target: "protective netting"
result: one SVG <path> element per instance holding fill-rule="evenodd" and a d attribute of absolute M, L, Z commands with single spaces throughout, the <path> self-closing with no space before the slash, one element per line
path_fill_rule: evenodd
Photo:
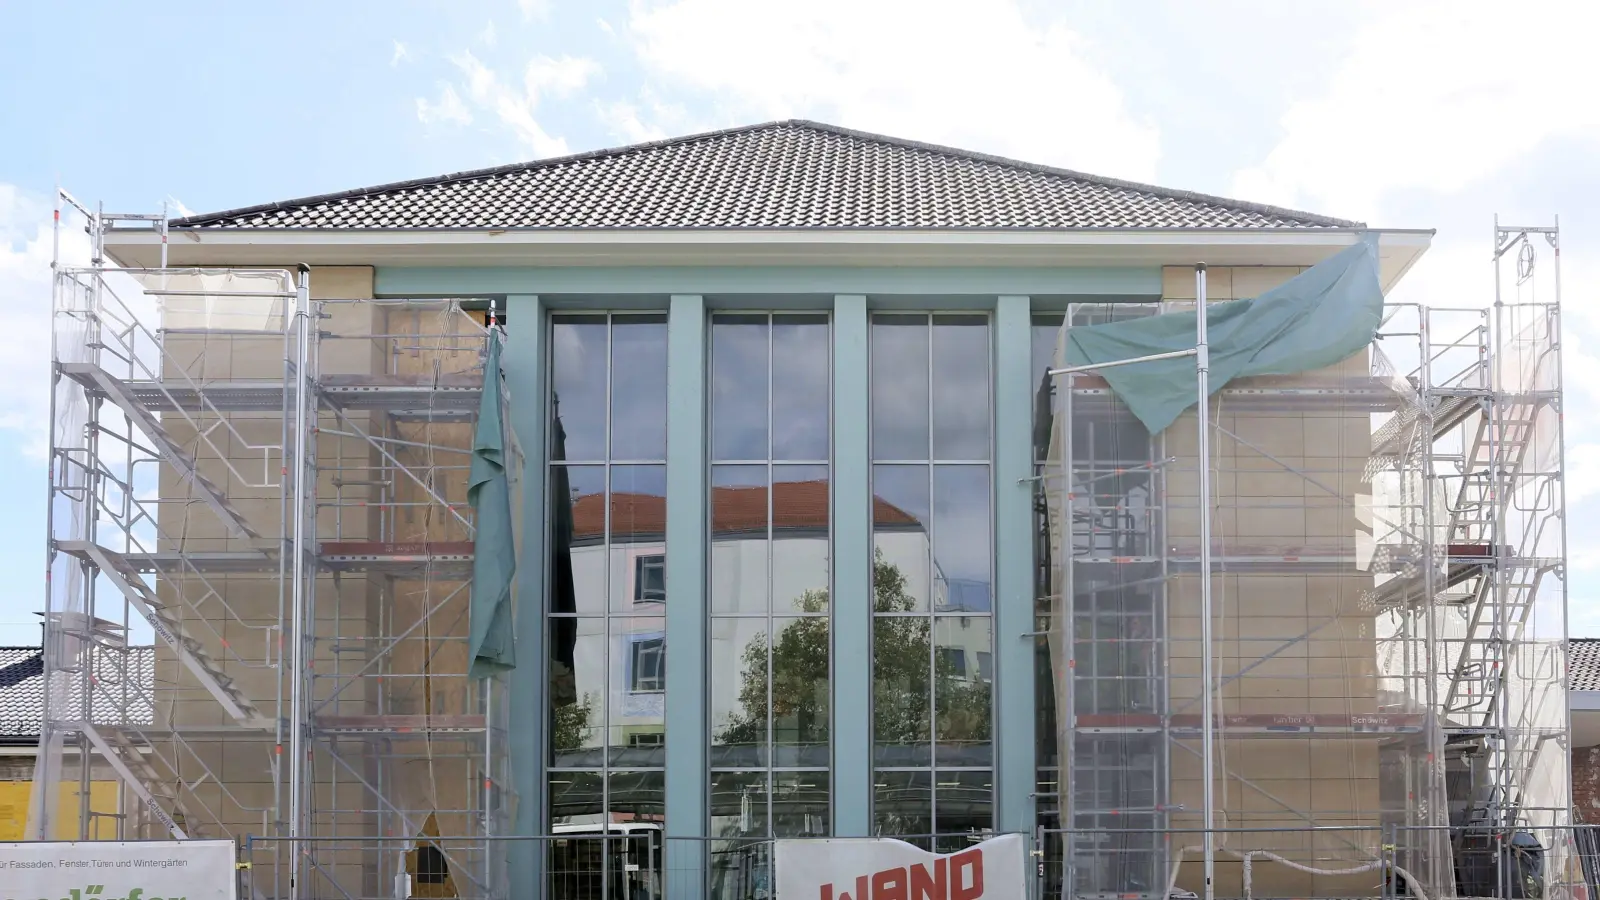
<path fill-rule="evenodd" d="M 1525 830 L 1546 847 L 1551 885 L 1563 879 L 1567 769 L 1564 729 L 1558 389 L 1554 308 L 1525 304 L 1461 314 L 1390 305 L 1375 342 L 1336 364 L 1299 374 L 1237 378 L 1210 399 L 1211 506 L 1199 508 L 1197 422 L 1192 409 L 1152 436 L 1101 378 L 1080 372 L 1041 386 L 1040 461 L 1041 684 L 1053 729 L 1040 774 L 1048 892 L 1055 896 L 1201 890 L 1198 852 L 1202 819 L 1199 521 L 1211 518 L 1218 895 L 1329 896 L 1369 893 L 1388 871 L 1427 897 L 1478 890 L 1474 835 L 1489 823 Z M 1077 329 L 1114 319 L 1193 309 L 1194 300 L 1170 296 L 1161 305 L 1073 305 L 1064 317 L 1063 342 Z M 1211 270 L 1211 299 L 1249 296 L 1296 271 Z"/>

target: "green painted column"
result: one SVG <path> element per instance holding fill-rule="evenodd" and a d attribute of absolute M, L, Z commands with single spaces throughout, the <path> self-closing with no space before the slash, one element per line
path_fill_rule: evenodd
<path fill-rule="evenodd" d="M 536 295 L 511 295 L 506 300 L 507 319 L 517 324 L 509 328 L 503 363 L 511 405 L 511 422 L 523 453 L 521 531 L 517 570 L 515 626 L 518 664 L 507 680 L 510 700 L 508 746 L 510 789 L 516 796 L 512 835 L 541 835 L 546 833 L 546 746 L 548 665 L 545 651 L 546 595 L 546 487 L 548 399 L 548 362 L 544 304 Z M 512 896 L 542 896 L 544 859 L 543 845 L 531 841 L 504 844 Z"/>
<path fill-rule="evenodd" d="M 860 838 L 871 834 L 873 784 L 871 718 L 872 673 L 871 610 L 872 547 L 869 397 L 869 325 L 866 296 L 840 295 L 835 297 L 833 331 L 833 475 L 832 662 L 834 835 Z"/>
<path fill-rule="evenodd" d="M 994 725 L 996 830 L 1000 832 L 1029 832 L 1034 828 L 1035 752 L 1034 637 L 1023 636 L 1034 630 L 1033 524 L 1032 419 L 1035 386 L 1030 383 L 1031 305 L 1028 296 L 999 296 L 995 315 L 995 451 L 996 581 L 994 686 L 996 691 Z"/>
<path fill-rule="evenodd" d="M 689 839 L 704 836 L 708 828 L 709 761 L 707 607 L 707 562 L 708 558 L 706 376 L 708 366 L 706 313 L 703 296 L 673 295 L 669 305 L 667 390 L 668 400 L 666 559 L 667 594 L 666 631 L 666 824 L 665 873 L 667 900 L 704 900 L 707 843 Z"/>

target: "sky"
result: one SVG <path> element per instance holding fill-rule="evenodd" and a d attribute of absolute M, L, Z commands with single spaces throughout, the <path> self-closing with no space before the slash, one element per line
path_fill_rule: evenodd
<path fill-rule="evenodd" d="M 1299 208 L 1387 227 L 1438 229 L 1433 247 L 1390 300 L 1479 307 L 1492 301 L 1491 221 L 1546 225 L 1559 213 L 1563 230 L 1568 514 L 1572 634 L 1600 636 L 1600 208 L 1600 74 L 1591 49 L 1600 6 L 1563 0 L 1511 4 L 1458 0 L 1209 0 L 1052 0 L 402 0 L 249 4 L 0 1 L 0 341 L 0 561 L 10 576 L 0 602 L 0 644 L 36 642 L 42 605 L 48 397 L 50 202 L 56 184 L 116 212 L 208 211 L 795 116 L 1107 175 Z"/>

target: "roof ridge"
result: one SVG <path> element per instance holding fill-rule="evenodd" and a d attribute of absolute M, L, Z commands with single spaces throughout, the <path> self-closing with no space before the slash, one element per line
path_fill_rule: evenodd
<path fill-rule="evenodd" d="M 699 143 L 729 136 L 790 127 L 806 129 L 965 161 L 986 163 L 1025 172 L 1140 193 L 1169 200 L 1214 206 L 1229 210 L 1295 219 L 1302 224 L 1325 227 L 1364 228 L 1366 224 L 1288 208 L 1103 176 L 944 145 L 928 143 L 799 118 L 788 118 L 547 158 L 398 181 L 188 216 L 171 220 L 169 227 L 200 227 L 240 217 L 289 210 L 419 188 L 437 187 L 509 174 L 535 171 L 590 160 L 620 157 L 670 147 Z"/>

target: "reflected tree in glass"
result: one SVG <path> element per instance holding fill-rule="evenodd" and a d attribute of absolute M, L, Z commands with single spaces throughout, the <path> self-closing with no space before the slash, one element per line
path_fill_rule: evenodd
<path fill-rule="evenodd" d="M 930 651 L 931 619 L 926 616 L 882 616 L 875 621 L 876 668 L 874 707 L 875 741 L 879 744 L 912 745 L 931 741 L 929 691 L 940 697 L 938 732 L 941 739 L 955 742 L 988 740 L 990 734 L 991 704 L 989 683 L 962 678 L 951 661 Z M 797 743 L 826 742 L 829 707 L 828 691 L 817 689 L 829 682 L 829 620 L 824 616 L 792 620 L 779 634 L 772 648 L 772 662 L 781 676 L 771 685 L 771 715 L 797 723 Z M 718 740 L 726 744 L 758 744 L 766 742 L 769 666 L 765 633 L 751 639 L 743 651 L 739 706 L 721 730 Z M 874 559 L 874 611 L 878 613 L 911 612 L 916 600 L 907 592 L 905 575 L 879 552 Z M 794 603 L 801 613 L 820 613 L 828 610 L 827 589 L 805 591 Z"/>

